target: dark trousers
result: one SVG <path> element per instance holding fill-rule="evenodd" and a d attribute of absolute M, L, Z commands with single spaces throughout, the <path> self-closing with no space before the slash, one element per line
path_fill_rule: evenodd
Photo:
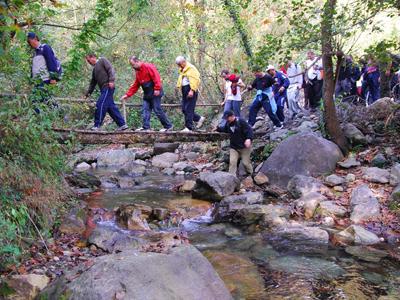
<path fill-rule="evenodd" d="M 106 113 L 109 113 L 112 119 L 116 122 L 118 126 L 122 126 L 126 124 L 119 110 L 115 104 L 113 99 L 113 95 L 115 90 L 116 89 L 106 88 L 101 89 L 101 94 L 97 101 L 96 106 L 95 117 L 95 121 L 94 126 L 99 127 L 101 126 L 106 115 Z"/>
<path fill-rule="evenodd" d="M 34 87 L 30 96 L 33 104 L 34 102 L 34 111 L 39 114 L 40 112 L 39 107 L 35 104 L 39 103 L 43 103 L 47 105 L 50 108 L 55 109 L 53 108 L 58 108 L 58 104 L 56 102 L 52 101 L 52 95 L 50 85 L 50 80 L 45 80 L 47 81 L 42 81 L 34 86 Z"/>
<path fill-rule="evenodd" d="M 161 96 L 155 96 L 151 99 L 143 99 L 142 109 L 143 127 L 145 129 L 149 129 L 150 127 L 150 123 L 151 113 L 153 110 L 156 116 L 157 116 L 161 123 L 164 128 L 168 129 L 172 127 L 171 123 L 167 117 L 161 106 Z"/>
<path fill-rule="evenodd" d="M 284 122 L 285 118 L 284 113 L 284 107 L 285 103 L 287 100 L 287 96 L 283 95 L 276 97 L 275 100 L 277 104 L 277 110 L 276 115 L 278 118 L 280 122 Z"/>
<path fill-rule="evenodd" d="M 368 101 L 369 103 L 367 104 L 371 104 L 375 102 L 380 99 L 380 87 L 378 82 L 378 85 L 376 85 L 372 84 L 368 86 L 369 94 Z"/>
<path fill-rule="evenodd" d="M 275 126 L 279 126 L 281 125 L 279 120 L 277 116 L 272 112 L 272 109 L 270 103 L 268 99 L 268 96 L 264 95 L 261 101 L 254 99 L 250 107 L 249 114 L 249 118 L 248 122 L 250 126 L 253 126 L 256 122 L 256 118 L 258 113 L 261 108 L 262 106 Z"/>
<path fill-rule="evenodd" d="M 321 98 L 322 98 L 322 92 L 323 80 L 319 80 L 316 79 L 312 80 L 306 85 L 308 98 L 309 100 L 309 105 L 311 109 L 315 109 L 319 107 Z"/>
<path fill-rule="evenodd" d="M 185 85 L 187 86 L 182 86 L 182 111 L 185 117 L 185 127 L 191 130 L 193 130 L 193 121 L 196 122 L 200 121 L 201 116 L 196 113 L 195 114 L 195 109 L 198 96 L 198 92 L 196 91 L 191 98 L 188 98 L 188 94 L 190 90 L 190 85 Z"/>

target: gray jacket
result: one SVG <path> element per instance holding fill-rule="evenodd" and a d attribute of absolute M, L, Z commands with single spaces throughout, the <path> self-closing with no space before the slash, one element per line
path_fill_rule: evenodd
<path fill-rule="evenodd" d="M 113 67 L 109 61 L 106 58 L 100 57 L 97 61 L 93 68 L 92 75 L 92 77 L 87 93 L 85 94 L 90 95 L 94 91 L 96 84 L 97 84 L 100 89 L 107 87 L 108 83 L 116 81 L 115 80 L 115 71 Z"/>

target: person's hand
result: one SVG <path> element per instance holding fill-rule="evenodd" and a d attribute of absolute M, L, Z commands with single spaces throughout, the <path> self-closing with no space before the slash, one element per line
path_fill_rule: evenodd
<path fill-rule="evenodd" d="M 156 97 L 160 96 L 160 90 L 154 90 L 154 96 Z"/>
<path fill-rule="evenodd" d="M 251 147 L 251 143 L 252 143 L 250 139 L 246 139 L 244 143 L 244 144 L 246 148 L 250 148 Z"/>
<path fill-rule="evenodd" d="M 126 100 L 127 98 L 128 100 L 128 96 L 127 95 L 123 95 L 120 99 L 122 101 Z"/>
<path fill-rule="evenodd" d="M 53 79 L 51 81 L 50 79 L 50 84 L 54 84 L 53 85 L 57 83 L 57 81 Z"/>
<path fill-rule="evenodd" d="M 194 91 L 192 90 L 190 90 L 188 94 L 188 98 L 192 98 L 194 95 Z"/>
<path fill-rule="evenodd" d="M 109 82 L 108 84 L 109 88 L 114 89 L 115 87 L 115 83 L 113 82 Z"/>
<path fill-rule="evenodd" d="M 252 86 L 250 85 L 248 85 L 247 88 L 248 91 L 252 90 Z"/>
<path fill-rule="evenodd" d="M 86 93 L 83 97 L 84 100 L 87 100 L 89 97 L 88 93 L 87 95 Z"/>
<path fill-rule="evenodd" d="M 279 90 L 279 93 L 283 93 L 285 89 L 286 88 L 282 86 Z"/>
<path fill-rule="evenodd" d="M 225 105 L 225 101 L 224 101 L 220 103 L 220 106 L 224 106 Z"/>

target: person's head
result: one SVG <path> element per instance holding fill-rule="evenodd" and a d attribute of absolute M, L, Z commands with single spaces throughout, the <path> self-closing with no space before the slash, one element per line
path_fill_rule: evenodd
<path fill-rule="evenodd" d="M 264 74 L 262 70 L 261 66 L 257 65 L 254 65 L 252 68 L 253 75 L 258 78 L 263 76 Z"/>
<path fill-rule="evenodd" d="M 266 72 L 271 76 L 274 77 L 276 75 L 276 71 L 274 66 L 272 65 L 268 65 L 267 70 L 266 68 Z"/>
<path fill-rule="evenodd" d="M 143 63 L 137 56 L 132 56 L 129 58 L 129 62 L 133 69 L 134 68 L 135 70 L 139 70 L 141 67 Z"/>
<path fill-rule="evenodd" d="M 85 58 L 87 62 L 88 63 L 93 66 L 95 65 L 97 61 L 97 57 L 95 53 L 88 53 L 85 57 Z"/>
<path fill-rule="evenodd" d="M 307 57 L 308 59 L 313 60 L 315 57 L 315 53 L 314 52 L 310 50 L 310 51 L 307 52 Z"/>
<path fill-rule="evenodd" d="M 185 57 L 183 56 L 178 56 L 175 61 L 178 66 L 182 69 L 184 69 L 186 66 L 187 62 Z"/>
<path fill-rule="evenodd" d="M 229 124 L 232 124 L 234 121 L 235 123 L 236 117 L 234 113 L 232 110 L 227 110 L 229 111 L 225 111 L 223 117 Z"/>
<path fill-rule="evenodd" d="M 29 32 L 27 35 L 27 41 L 30 46 L 35 49 L 40 45 L 40 42 L 38 36 L 33 32 Z"/>
<path fill-rule="evenodd" d="M 348 63 L 352 63 L 353 61 L 353 57 L 351 55 L 347 55 L 346 58 L 346 62 Z"/>
<path fill-rule="evenodd" d="M 229 70 L 227 69 L 223 69 L 220 74 L 220 75 L 223 79 L 227 79 L 227 78 L 230 74 Z"/>

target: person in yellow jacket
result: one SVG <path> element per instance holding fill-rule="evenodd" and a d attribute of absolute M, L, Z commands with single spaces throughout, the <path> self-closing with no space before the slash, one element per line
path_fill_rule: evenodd
<path fill-rule="evenodd" d="M 203 125 L 205 118 L 195 113 L 195 109 L 198 96 L 198 90 L 201 82 L 200 78 L 200 74 L 196 67 L 186 61 L 186 58 L 182 56 L 178 56 L 176 59 L 176 63 L 179 68 L 179 76 L 177 84 L 177 88 L 182 90 L 182 111 L 185 117 L 185 127 L 181 132 L 191 132 L 193 129 L 193 122 L 197 123 L 197 128 L 199 128 Z"/>

